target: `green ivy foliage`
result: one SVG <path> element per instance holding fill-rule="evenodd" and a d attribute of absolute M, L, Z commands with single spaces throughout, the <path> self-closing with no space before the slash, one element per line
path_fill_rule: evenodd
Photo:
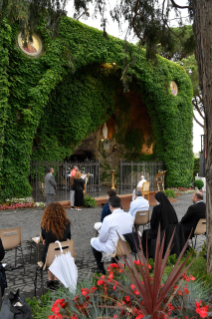
<path fill-rule="evenodd" d="M 10 27 L 6 23 L 1 29 L 0 48 L 1 88 L 0 97 L 1 105 L 0 146 L 0 155 L 4 154 L 1 171 L 1 199 L 7 198 L 30 195 L 31 189 L 28 179 L 31 160 L 61 160 L 70 155 L 74 147 L 78 144 L 90 133 L 95 130 L 111 116 L 116 106 L 115 95 L 123 90 L 120 79 L 125 55 L 125 41 L 112 37 L 105 38 L 100 31 L 67 17 L 62 17 L 60 23 L 60 35 L 51 39 L 48 31 L 41 20 L 37 31 L 42 39 L 45 47 L 44 53 L 38 58 L 31 58 L 24 54 L 17 46 L 18 25 L 14 24 Z M 183 68 L 159 56 L 157 65 L 147 62 L 145 55 L 145 50 L 140 50 L 132 44 L 128 44 L 134 63 L 129 66 L 129 74 L 139 89 L 146 104 L 152 121 L 156 143 L 155 151 L 159 160 L 163 161 L 167 170 L 166 186 L 189 186 L 192 178 L 193 159 L 192 148 L 192 88 L 190 80 Z M 176 97 L 170 94 L 169 82 L 174 80 L 178 84 L 179 92 Z M 105 62 L 112 67 L 104 67 Z"/>

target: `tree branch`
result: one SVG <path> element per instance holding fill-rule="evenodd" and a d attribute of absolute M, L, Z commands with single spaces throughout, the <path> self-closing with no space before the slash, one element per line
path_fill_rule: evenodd
<path fill-rule="evenodd" d="M 171 0 L 171 2 L 175 8 L 185 9 L 189 9 L 193 10 L 193 7 L 191 6 L 181 6 L 177 4 L 176 3 L 174 0 Z"/>
<path fill-rule="evenodd" d="M 136 2 L 134 12 L 135 10 L 135 14 L 132 20 L 132 25 L 138 38 L 142 41 L 144 39 L 142 39 L 138 30 L 136 26 L 135 27 L 135 22 L 138 15 L 141 15 L 137 12 L 138 10 L 138 5 L 140 1 L 141 0 L 137 0 Z"/>
<path fill-rule="evenodd" d="M 196 98 L 195 96 L 193 101 L 192 99 L 192 102 L 199 114 L 202 118 L 204 121 L 205 119 L 205 117 L 200 110 L 199 105 L 198 107 L 198 103 Z M 194 101 L 195 99 L 195 103 Z"/>
<path fill-rule="evenodd" d="M 204 129 L 204 125 L 199 122 L 195 116 L 193 111 L 193 117 L 194 119 L 197 123 L 198 124 Z"/>

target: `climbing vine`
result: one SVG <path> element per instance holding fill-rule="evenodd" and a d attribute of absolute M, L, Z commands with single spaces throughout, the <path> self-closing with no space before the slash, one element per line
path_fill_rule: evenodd
<path fill-rule="evenodd" d="M 7 69 L 9 64 L 9 56 L 8 51 L 11 39 L 11 29 L 7 22 L 5 18 L 4 17 L 1 21 L 0 26 L 0 188 L 2 184 L 2 170 L 1 172 L 3 160 L 3 148 L 5 141 L 5 127 L 9 105 L 8 101 L 9 93 L 9 86 Z"/>
<path fill-rule="evenodd" d="M 60 22 L 60 34 L 56 38 L 51 38 L 48 32 L 43 26 L 42 19 L 37 30 L 44 44 L 44 53 L 38 58 L 31 58 L 24 54 L 17 46 L 18 25 L 1 27 L 0 50 L 0 56 L 6 59 L 0 59 L 1 75 L 1 89 L 0 98 L 3 103 L 0 108 L 5 111 L 1 114 L 0 156 L 3 153 L 3 158 L 1 174 L 1 198 L 30 195 L 31 189 L 28 179 L 31 160 L 61 160 L 71 155 L 73 148 L 78 144 L 90 133 L 100 127 L 113 113 L 116 106 L 115 95 L 123 89 L 120 79 L 125 53 L 125 42 L 113 37 L 103 38 L 102 32 L 64 16 Z M 144 50 L 140 51 L 133 44 L 129 44 L 135 63 L 129 67 L 129 72 L 147 106 L 152 121 L 155 140 L 155 153 L 158 159 L 164 162 L 167 169 L 167 186 L 189 186 L 192 176 L 193 159 L 192 148 L 192 87 L 189 79 L 183 68 L 158 56 L 157 66 L 146 61 Z M 169 82 L 174 80 L 178 84 L 179 92 L 177 96 L 170 95 Z M 133 132 L 127 142 L 134 137 Z M 141 146 L 137 142 L 136 149 Z"/>

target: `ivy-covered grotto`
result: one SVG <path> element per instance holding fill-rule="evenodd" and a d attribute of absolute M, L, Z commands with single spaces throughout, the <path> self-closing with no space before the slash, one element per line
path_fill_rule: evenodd
<path fill-rule="evenodd" d="M 92 160 L 100 160 L 102 164 L 112 169 L 116 168 L 120 159 L 143 161 L 159 160 L 163 162 L 167 170 L 166 186 L 189 186 L 192 178 L 193 157 L 192 148 L 192 86 L 189 78 L 183 68 L 170 61 L 158 56 L 154 63 L 146 60 L 145 51 L 132 44 L 127 44 L 122 40 L 110 36 L 104 37 L 101 31 L 87 26 L 68 17 L 62 17 L 60 23 L 60 30 L 58 36 L 52 38 L 42 22 L 33 36 L 33 41 L 23 45 L 18 24 L 8 25 L 4 20 L 0 29 L 0 65 L 1 73 L 0 96 L 1 114 L 0 137 L 1 156 L 0 185 L 2 199 L 30 195 L 32 191 L 28 180 L 31 161 L 61 161 L 65 159 Z M 128 91 L 124 91 L 121 78 L 127 65 Z"/>

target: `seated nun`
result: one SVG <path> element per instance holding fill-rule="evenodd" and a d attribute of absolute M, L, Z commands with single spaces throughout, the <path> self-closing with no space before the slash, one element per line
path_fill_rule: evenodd
<path fill-rule="evenodd" d="M 185 241 L 182 228 L 180 224 L 178 224 L 178 219 L 175 211 L 173 207 L 166 196 L 163 192 L 159 192 L 155 194 L 155 198 L 158 205 L 153 208 L 150 224 L 151 228 L 143 231 L 142 240 L 142 245 L 145 256 L 147 256 L 146 247 L 146 243 L 148 248 L 148 257 L 154 259 L 155 255 L 155 251 L 157 235 L 160 224 L 161 241 L 165 233 L 165 240 L 164 253 L 173 233 L 175 231 L 173 243 L 173 248 L 171 253 L 175 253 L 178 255 L 182 249 L 185 243 Z"/>

